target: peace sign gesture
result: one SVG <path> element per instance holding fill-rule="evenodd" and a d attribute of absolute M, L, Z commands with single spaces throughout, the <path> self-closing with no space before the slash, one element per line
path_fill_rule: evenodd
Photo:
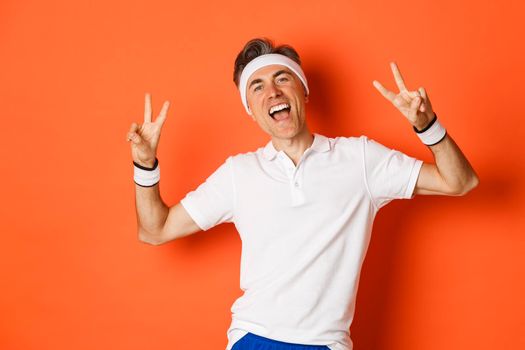
<path fill-rule="evenodd" d="M 420 87 L 417 91 L 408 91 L 400 72 L 395 62 L 391 62 L 390 65 L 393 72 L 396 83 L 400 91 L 396 94 L 383 87 L 383 85 L 376 80 L 372 81 L 375 88 L 388 100 L 394 104 L 413 126 L 420 130 L 424 129 L 434 117 L 434 113 L 429 99 L 424 88 Z"/>
<path fill-rule="evenodd" d="M 151 95 L 146 92 L 145 99 L 144 122 L 141 126 L 136 123 L 132 123 L 131 127 L 127 135 L 127 141 L 132 141 L 131 146 L 133 161 L 146 167 L 153 167 L 155 162 L 157 148 L 159 142 L 161 129 L 166 119 L 168 109 L 169 105 L 169 101 L 165 101 L 160 112 L 160 113 L 153 123 L 151 119 L 152 115 L 151 100 Z"/>

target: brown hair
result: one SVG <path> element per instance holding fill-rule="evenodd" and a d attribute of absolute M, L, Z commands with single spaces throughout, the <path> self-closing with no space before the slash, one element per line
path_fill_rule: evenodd
<path fill-rule="evenodd" d="M 301 64 L 299 56 L 296 50 L 292 47 L 288 45 L 284 45 L 274 46 L 272 40 L 265 38 L 255 38 L 247 42 L 244 47 L 239 53 L 236 58 L 234 67 L 233 80 L 236 86 L 238 87 L 241 74 L 246 65 L 251 61 L 257 57 L 266 54 L 275 53 L 285 55 L 299 64 Z"/>

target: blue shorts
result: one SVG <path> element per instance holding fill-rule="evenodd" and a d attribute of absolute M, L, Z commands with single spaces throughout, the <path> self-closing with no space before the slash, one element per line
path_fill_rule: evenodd
<path fill-rule="evenodd" d="M 234 344 L 231 350 L 329 350 L 328 346 L 324 345 L 308 345 L 291 343 L 279 341 L 264 337 L 249 332 L 236 342 Z"/>

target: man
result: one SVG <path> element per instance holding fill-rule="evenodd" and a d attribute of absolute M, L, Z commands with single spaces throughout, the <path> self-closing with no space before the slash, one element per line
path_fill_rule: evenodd
<path fill-rule="evenodd" d="M 240 285 L 244 293 L 232 306 L 232 322 L 228 332 L 227 350 L 281 349 L 292 350 L 317 349 L 346 350 L 353 349 L 349 329 L 353 318 L 359 275 L 368 245 L 374 218 L 380 208 L 394 199 L 411 198 L 416 194 L 463 195 L 478 185 L 478 178 L 466 158 L 437 119 L 424 88 L 413 91 L 408 90 L 395 63 L 390 64 L 400 93 L 387 90 L 377 80 L 372 83 L 407 119 L 420 139 L 433 153 L 436 164 L 428 164 L 382 145 L 364 136 L 330 138 L 308 131 L 305 106 L 308 101 L 309 88 L 297 52 L 288 45 L 275 47 L 268 39 L 253 39 L 247 43 L 235 61 L 234 79 L 247 113 L 271 138 L 267 145 L 254 151 L 231 156 L 200 186 L 186 195 L 179 204 L 169 207 L 160 198 L 158 185 L 160 173 L 156 152 L 162 126 L 165 121 L 169 103 L 164 103 L 158 118 L 152 123 L 150 95 L 146 95 L 144 123 L 140 127 L 134 122 L 128 134 L 131 144 L 134 169 L 139 238 L 146 243 L 159 244 L 228 222 L 234 222 L 242 241 L 241 272 Z"/>

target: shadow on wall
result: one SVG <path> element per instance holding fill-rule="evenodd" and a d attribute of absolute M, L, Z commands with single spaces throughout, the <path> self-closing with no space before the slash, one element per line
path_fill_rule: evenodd
<path fill-rule="evenodd" d="M 307 105 L 307 118 L 310 131 L 319 133 L 330 137 L 350 135 L 348 116 L 336 109 L 337 103 L 340 99 L 348 99 L 350 95 L 342 91 L 338 90 L 337 77 L 332 73 L 328 71 L 325 67 L 334 65 L 334 62 L 324 61 L 322 57 L 313 56 L 309 60 L 308 70 L 305 73 L 307 77 L 310 92 L 309 101 Z"/>
<path fill-rule="evenodd" d="M 406 251 L 407 241 L 411 240 L 410 236 L 421 234 L 413 229 L 420 224 L 419 216 L 427 218 L 439 212 L 442 217 L 458 214 L 463 211 L 476 212 L 476 227 L 480 227 L 480 221 L 491 220 L 491 214 L 502 213 L 512 210 L 512 201 L 518 200 L 512 194 L 521 183 L 517 176 L 510 178 L 484 176 L 478 172 L 481 180 L 479 186 L 465 196 L 461 197 L 435 196 L 417 196 L 411 200 L 398 200 L 392 202 L 380 210 L 375 220 L 371 240 L 361 273 L 361 278 L 358 290 L 355 316 L 351 328 L 352 338 L 356 346 L 372 350 L 388 348 L 388 344 L 383 343 L 378 334 L 388 334 L 391 327 L 391 311 L 398 302 L 393 296 L 398 288 L 395 278 L 399 271 L 404 269 L 400 265 L 399 258 Z M 450 314 L 452 320 L 455 315 Z"/>

